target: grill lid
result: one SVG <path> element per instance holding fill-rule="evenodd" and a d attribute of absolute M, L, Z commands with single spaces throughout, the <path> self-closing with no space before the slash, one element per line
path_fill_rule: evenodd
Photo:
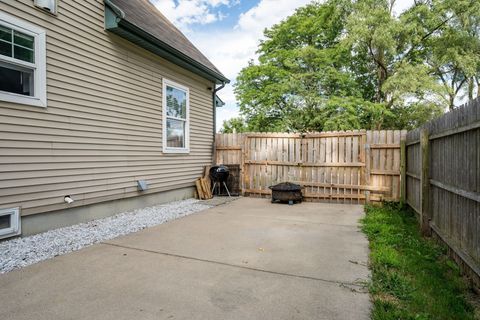
<path fill-rule="evenodd" d="M 218 182 L 222 182 L 226 181 L 229 175 L 229 171 L 228 167 L 221 165 L 217 166 L 215 166 L 211 167 L 209 174 L 211 179 Z"/>
<path fill-rule="evenodd" d="M 297 184 L 292 183 L 288 182 L 284 182 L 273 186 L 268 187 L 273 191 L 301 191 L 301 190 L 303 187 Z"/>

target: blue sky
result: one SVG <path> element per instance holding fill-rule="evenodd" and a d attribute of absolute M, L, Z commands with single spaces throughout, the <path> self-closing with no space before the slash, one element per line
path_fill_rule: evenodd
<path fill-rule="evenodd" d="M 260 0 L 245 0 L 243 1 L 239 1 L 228 4 L 221 4 L 216 7 L 212 7 L 211 11 L 218 15 L 219 19 L 211 23 L 202 24 L 198 23 L 192 25 L 193 29 L 193 32 L 220 32 L 224 29 L 232 29 L 237 25 L 240 14 L 246 12 L 256 6 Z M 178 5 L 178 0 L 176 2 Z"/>
<path fill-rule="evenodd" d="M 305 5 L 313 0 L 151 0 L 159 10 L 187 36 L 232 82 L 219 92 L 219 96 L 227 103 L 225 107 L 217 109 L 217 129 L 221 128 L 223 121 L 239 114 L 232 86 L 239 71 L 247 65 L 248 61 L 256 59 L 256 52 L 259 41 L 262 37 L 264 29 L 272 26 L 294 13 L 295 9 Z M 412 4 L 413 0 L 396 0 L 395 11 L 399 12 Z"/>

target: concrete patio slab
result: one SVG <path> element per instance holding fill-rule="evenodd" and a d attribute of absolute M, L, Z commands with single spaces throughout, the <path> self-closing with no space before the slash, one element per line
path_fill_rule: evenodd
<path fill-rule="evenodd" d="M 366 239 L 359 231 L 357 222 L 363 213 L 362 206 L 354 206 L 308 203 L 293 206 L 273 204 L 264 199 L 242 198 L 236 201 L 184 218 L 50 260 L 0 276 L 0 319 L 368 319 L 370 307 L 369 296 L 357 282 L 368 279 L 368 271 L 363 263 L 367 261 L 368 247 Z"/>
<path fill-rule="evenodd" d="M 367 258 L 368 254 L 368 243 L 358 227 L 358 219 L 363 215 L 363 207 L 358 205 L 303 203 L 292 206 L 279 204 L 271 204 L 267 199 L 243 198 L 228 205 L 215 207 L 202 214 L 175 221 L 166 225 L 161 225 L 142 232 L 108 241 L 109 243 L 127 247 L 183 256 L 281 273 L 292 274 L 345 283 L 357 283 L 368 278 Z"/>

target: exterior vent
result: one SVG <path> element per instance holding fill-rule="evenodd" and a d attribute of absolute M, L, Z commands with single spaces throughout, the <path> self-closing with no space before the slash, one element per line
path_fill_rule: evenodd
<path fill-rule="evenodd" d="M 57 0 L 34 0 L 34 5 L 52 14 L 56 14 L 57 10 Z"/>
<path fill-rule="evenodd" d="M 21 234 L 20 212 L 19 208 L 11 208 L 7 209 L 0 209 L 0 239 L 6 238 L 14 236 Z"/>
<path fill-rule="evenodd" d="M 147 181 L 143 180 L 138 180 L 137 182 L 137 186 L 139 191 L 144 191 L 148 190 L 148 185 Z"/>

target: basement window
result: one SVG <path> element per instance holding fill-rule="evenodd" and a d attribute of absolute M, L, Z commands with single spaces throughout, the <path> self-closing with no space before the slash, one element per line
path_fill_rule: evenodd
<path fill-rule="evenodd" d="M 18 235 L 21 233 L 21 226 L 20 219 L 19 208 L 12 208 L 8 209 L 0 209 L 0 239 Z"/>
<path fill-rule="evenodd" d="M 45 50 L 46 34 L 44 30 L 4 13 L 0 12 L 0 101 L 6 101 L 15 103 L 46 107 L 46 61 Z"/>
<path fill-rule="evenodd" d="M 188 88 L 169 80 L 163 79 L 163 152 L 168 153 L 189 153 L 189 90 Z"/>

